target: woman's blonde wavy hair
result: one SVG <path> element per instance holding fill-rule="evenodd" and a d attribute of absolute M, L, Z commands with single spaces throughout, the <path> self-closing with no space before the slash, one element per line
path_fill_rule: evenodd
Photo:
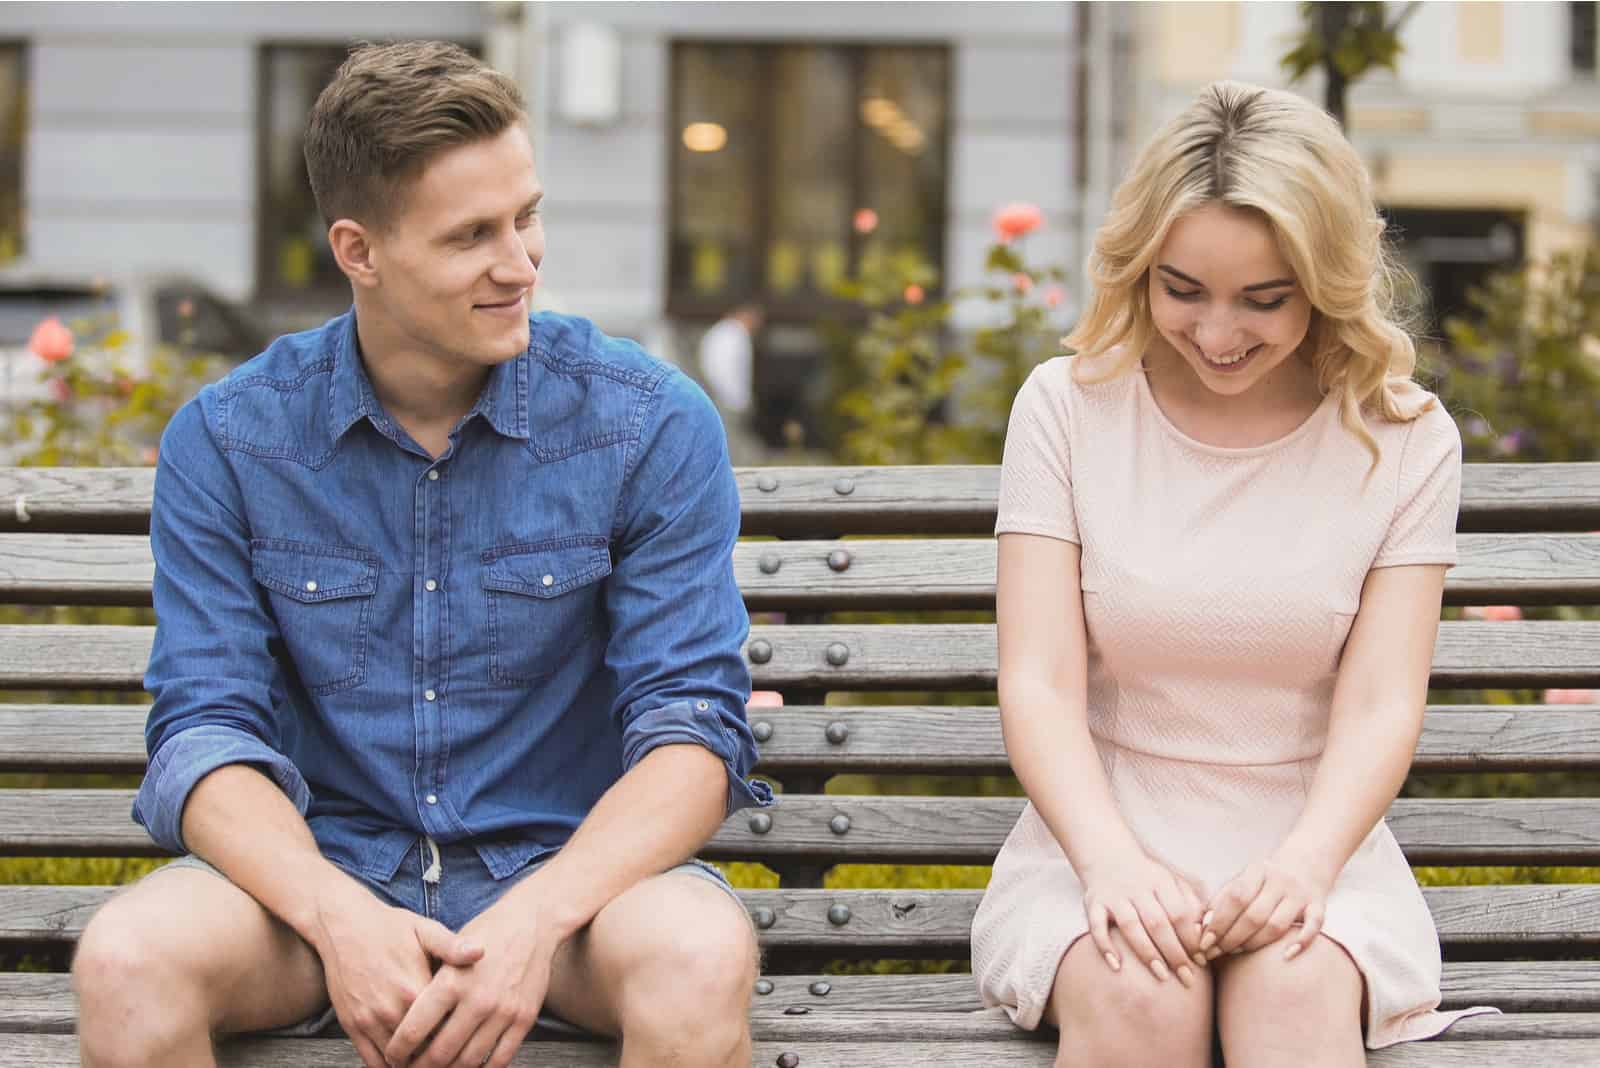
<path fill-rule="evenodd" d="M 1148 272 L 1173 222 L 1210 202 L 1258 212 L 1271 224 L 1277 243 L 1314 309 L 1301 351 L 1308 356 L 1323 394 L 1339 390 L 1342 422 L 1378 460 L 1378 442 L 1364 425 L 1364 410 L 1391 422 L 1409 422 L 1435 402 L 1413 379 L 1417 353 L 1412 338 L 1396 320 L 1394 292 L 1398 269 L 1388 257 L 1366 167 L 1333 119 L 1316 106 L 1292 94 L 1224 80 L 1206 87 L 1191 106 L 1155 134 L 1114 196 L 1108 216 L 1097 232 L 1088 269 L 1094 292 L 1087 310 L 1064 342 L 1087 358 L 1074 361 L 1074 372 L 1083 382 L 1103 381 L 1130 370 L 1156 335 L 1149 304 Z M 1120 346 L 1125 350 L 1109 363 L 1094 358 Z"/>

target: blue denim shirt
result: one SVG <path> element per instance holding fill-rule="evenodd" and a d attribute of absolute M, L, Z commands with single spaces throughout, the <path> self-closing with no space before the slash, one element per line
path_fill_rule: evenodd
<path fill-rule="evenodd" d="M 772 802 L 767 784 L 745 780 L 757 756 L 744 711 L 751 683 L 740 652 L 749 624 L 731 567 L 740 506 L 719 417 L 703 393 L 681 373 L 579 318 L 534 315 L 528 353 L 493 369 L 481 395 L 436 461 L 382 410 L 359 357 L 353 313 L 313 331 L 285 337 L 183 406 L 162 437 L 151 524 L 158 629 L 145 683 L 154 699 L 145 734 L 150 761 L 133 813 L 160 846 L 182 851 L 181 813 L 193 785 L 220 765 L 246 763 L 266 772 L 303 812 L 323 853 L 346 868 L 386 881 L 419 836 L 472 843 L 497 879 L 562 846 L 604 791 L 654 747 L 677 743 L 702 745 L 726 764 L 728 810 Z"/>

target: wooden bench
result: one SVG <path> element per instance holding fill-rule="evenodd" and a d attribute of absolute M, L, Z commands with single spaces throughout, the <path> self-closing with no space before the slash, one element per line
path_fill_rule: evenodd
<path fill-rule="evenodd" d="M 965 958 L 978 890 L 823 890 L 824 870 L 839 862 L 988 864 L 1023 804 L 1019 798 L 825 794 L 828 778 L 843 773 L 1001 775 L 1007 768 L 993 700 L 972 706 L 847 703 L 927 691 L 992 694 L 996 671 L 993 623 L 938 621 L 992 610 L 995 560 L 992 526 L 998 475 L 993 467 L 867 469 L 779 468 L 740 471 L 745 531 L 735 564 L 752 613 L 785 612 L 782 623 L 757 622 L 746 649 L 757 688 L 783 691 L 788 707 L 751 710 L 766 774 L 785 787 L 779 807 L 732 817 L 704 853 L 712 859 L 761 861 L 782 874 L 781 889 L 743 891 L 768 954 L 768 973 L 752 995 L 755 1065 L 824 1068 L 921 1065 L 1049 1066 L 1054 1052 L 1048 1037 L 1019 1034 L 998 1011 L 981 1011 L 969 975 L 819 975 L 825 961 L 844 958 Z M 1426 889 L 1445 947 L 1445 1004 L 1498 1004 L 1507 1014 L 1467 1019 L 1440 1040 L 1375 1053 L 1371 1065 L 1600 1065 L 1600 885 L 1520 885 Z M 148 605 L 153 568 L 145 535 L 153 477 L 149 470 L 0 469 L 0 604 Z M 1600 517 L 1600 465 L 1470 465 L 1465 476 L 1460 566 L 1449 574 L 1450 604 L 1600 604 Z M 139 773 L 144 766 L 140 706 L 29 704 L 40 691 L 138 691 L 153 633 L 148 627 L 38 625 L 0 626 L 0 724 L 0 771 Z M 1389 820 L 1412 862 L 1431 865 L 1600 864 L 1600 800 L 1588 798 L 1399 799 Z M 1430 707 L 1416 762 L 1417 772 L 1600 770 L 1600 707 L 1442 704 Z M 1600 621 L 1444 622 L 1433 662 L 1437 690 L 1600 685 Z M 0 856 L 135 856 L 158 852 L 129 816 L 130 789 L 0 789 Z M 0 974 L 0 1067 L 75 1063 L 74 1006 L 66 974 Z M 111 888 L 76 886 L 0 886 L 0 947 L 53 947 L 58 960 Z M 356 1065 L 347 1042 L 337 1039 L 231 1041 L 222 1050 L 228 1065 Z M 530 1041 L 518 1065 L 614 1065 L 610 1044 Z M 875 612 L 919 609 L 918 622 L 873 622 Z"/>

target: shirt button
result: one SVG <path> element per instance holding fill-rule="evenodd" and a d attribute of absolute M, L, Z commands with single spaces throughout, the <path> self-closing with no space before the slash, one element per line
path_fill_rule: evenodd
<path fill-rule="evenodd" d="M 436 700 L 436 692 L 432 689 L 427 689 L 424 693 L 425 701 L 432 702 Z"/>
<path fill-rule="evenodd" d="M 542 577 L 541 581 L 543 586 L 548 587 L 552 586 L 554 583 L 554 578 L 552 574 L 547 574 Z"/>
<path fill-rule="evenodd" d="M 425 800 L 428 805 L 437 805 L 438 801 L 437 795 L 431 793 L 426 796 Z"/>
<path fill-rule="evenodd" d="M 304 585 L 305 590 L 308 592 L 316 592 L 318 589 L 318 583 L 314 581 L 307 581 Z"/>
<path fill-rule="evenodd" d="M 430 469 L 426 476 L 429 481 L 438 481 L 439 477 L 438 470 Z"/>
<path fill-rule="evenodd" d="M 700 700 L 696 702 L 696 709 L 703 712 L 708 710 L 710 706 L 708 702 L 704 700 Z"/>
<path fill-rule="evenodd" d="M 431 579 L 426 581 L 424 585 L 426 590 L 429 592 L 434 592 L 437 588 L 437 582 Z"/>

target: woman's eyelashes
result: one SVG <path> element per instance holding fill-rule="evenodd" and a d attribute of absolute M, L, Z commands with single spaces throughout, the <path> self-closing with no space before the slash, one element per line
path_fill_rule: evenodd
<path fill-rule="evenodd" d="M 1164 282 L 1163 287 L 1168 295 L 1181 301 L 1190 302 L 1196 301 L 1202 298 L 1204 291 L 1196 290 L 1179 290 Z M 1261 311 L 1271 311 L 1281 307 L 1290 299 L 1290 295 L 1286 294 L 1270 302 L 1264 302 L 1246 298 L 1244 302 L 1250 308 Z"/>

